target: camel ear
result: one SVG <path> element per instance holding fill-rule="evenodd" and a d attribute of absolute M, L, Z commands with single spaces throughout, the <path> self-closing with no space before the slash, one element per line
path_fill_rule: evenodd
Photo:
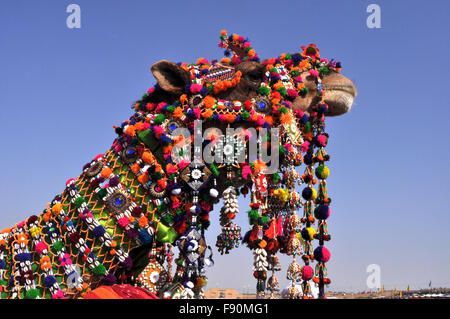
<path fill-rule="evenodd" d="M 162 89 L 168 92 L 176 94 L 180 94 L 184 92 L 185 86 L 191 82 L 190 73 L 175 63 L 166 60 L 162 60 L 152 65 L 151 70 L 159 85 Z"/>

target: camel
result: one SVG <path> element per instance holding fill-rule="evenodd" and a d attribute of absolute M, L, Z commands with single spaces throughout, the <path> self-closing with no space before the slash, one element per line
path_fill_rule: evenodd
<path fill-rule="evenodd" d="M 68 180 L 63 191 L 49 202 L 41 214 L 32 216 L 0 232 L 0 298 L 158 298 L 204 298 L 203 289 L 207 282 L 206 267 L 213 264 L 211 247 L 205 242 L 204 234 L 209 225 L 209 213 L 221 198 L 225 201 L 219 216 L 223 232 L 218 238 L 216 245 L 221 253 L 228 253 L 239 244 L 242 238 L 239 227 L 232 222 L 237 211 L 237 197 L 250 191 L 252 199 L 249 217 L 254 227 L 244 236 L 243 241 L 255 254 L 254 268 L 259 298 L 264 296 L 264 290 L 277 285 L 274 275 L 266 282 L 267 271 L 276 271 L 277 264 L 276 252 L 299 255 L 300 243 L 310 246 L 312 239 L 319 239 L 321 248 L 328 235 L 323 231 L 324 213 L 318 212 L 321 230 L 316 237 L 307 234 L 316 220 L 308 214 L 304 220 L 295 215 L 295 208 L 316 204 L 318 209 L 328 208 L 329 200 L 322 192 L 327 168 L 323 164 L 328 158 L 324 151 L 328 135 L 323 131 L 325 116 L 339 116 L 350 111 L 357 91 L 352 81 L 340 73 L 340 63 L 320 57 L 318 48 L 312 44 L 295 53 L 261 61 L 248 40 L 235 34 L 230 36 L 222 30 L 220 46 L 225 49 L 226 57 L 211 62 L 203 58 L 194 63 L 176 63 L 162 59 L 150 68 L 157 82 L 133 106 L 134 114 L 115 129 L 117 136 L 110 149 L 86 163 L 78 177 Z M 260 149 L 272 154 L 271 161 L 280 160 L 279 169 L 274 173 L 266 173 L 268 165 L 259 157 L 253 160 L 246 153 L 238 163 L 235 152 L 244 150 L 253 140 Z M 310 170 L 317 163 L 323 168 L 315 173 L 321 181 L 318 196 L 313 189 L 313 178 L 299 177 L 294 168 L 304 162 Z M 209 162 L 197 156 L 208 146 L 214 156 L 222 154 L 224 162 Z M 306 251 L 305 267 L 297 269 L 295 277 L 302 276 L 307 288 L 305 271 L 314 258 L 311 252 Z M 293 184 L 300 180 L 310 186 L 302 195 L 306 201 L 302 204 Z M 258 133 L 279 127 L 279 135 L 271 135 L 269 143 L 263 143 Z M 182 135 L 179 130 L 200 135 L 200 145 L 196 144 L 195 136 Z M 241 134 L 230 135 L 222 133 L 230 129 L 242 129 Z M 322 288 L 326 281 L 321 267 L 319 282 Z M 174 246 L 178 247 L 180 255 L 174 260 Z M 307 236 L 298 226 L 305 222 Z M 324 260 L 318 260 L 318 265 L 324 266 Z M 291 231 L 290 236 L 282 232 Z"/>

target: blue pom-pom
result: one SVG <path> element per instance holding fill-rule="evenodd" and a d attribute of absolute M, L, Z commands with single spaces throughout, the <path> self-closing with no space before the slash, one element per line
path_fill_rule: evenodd
<path fill-rule="evenodd" d="M 5 268 L 5 264 L 4 260 L 0 259 L 0 269 L 4 269 Z"/>
<path fill-rule="evenodd" d="M 329 217 L 330 213 L 330 209 L 328 205 L 321 204 L 316 208 L 314 212 L 315 212 L 315 217 L 320 220 L 325 220 Z"/>
<path fill-rule="evenodd" d="M 163 133 L 160 137 L 160 139 L 161 143 L 166 144 L 166 145 L 171 143 L 171 139 L 164 134 Z"/>
<path fill-rule="evenodd" d="M 55 282 L 56 284 L 56 278 L 54 276 L 50 275 L 44 278 L 43 283 L 45 287 L 50 288 Z"/>
<path fill-rule="evenodd" d="M 146 245 L 151 243 L 152 241 L 152 236 L 148 233 L 147 229 L 142 229 L 139 234 L 139 238 L 143 245 Z"/>
<path fill-rule="evenodd" d="M 31 260 L 31 254 L 29 253 L 20 253 L 15 256 L 16 261 L 21 262 L 25 262 Z"/>
<path fill-rule="evenodd" d="M 93 234 L 95 237 L 99 237 L 103 236 L 106 231 L 104 227 L 100 225 L 96 227 L 93 230 Z"/>
<path fill-rule="evenodd" d="M 303 59 L 303 57 L 298 53 L 296 53 L 292 55 L 292 59 L 294 63 L 295 64 L 296 64 L 302 61 Z"/>

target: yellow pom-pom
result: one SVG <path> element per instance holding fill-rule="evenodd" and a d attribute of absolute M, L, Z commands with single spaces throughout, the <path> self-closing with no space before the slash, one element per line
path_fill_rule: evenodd
<path fill-rule="evenodd" d="M 312 240 L 314 239 L 314 236 L 316 233 L 315 229 L 311 227 L 307 227 L 306 229 L 309 235 L 309 239 Z"/>

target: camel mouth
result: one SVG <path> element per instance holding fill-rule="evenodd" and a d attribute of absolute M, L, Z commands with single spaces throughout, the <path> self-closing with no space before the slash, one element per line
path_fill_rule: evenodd
<path fill-rule="evenodd" d="M 357 93 L 355 88 L 351 86 L 341 86 L 338 85 L 334 86 L 330 86 L 326 88 L 325 93 L 325 103 L 327 103 L 329 107 L 329 111 L 327 115 L 330 116 L 335 116 L 343 114 L 349 112 L 352 106 Z"/>
<path fill-rule="evenodd" d="M 329 91 L 340 91 L 345 92 L 349 94 L 354 98 L 356 97 L 357 93 L 356 88 L 352 85 L 323 85 L 324 90 Z"/>

